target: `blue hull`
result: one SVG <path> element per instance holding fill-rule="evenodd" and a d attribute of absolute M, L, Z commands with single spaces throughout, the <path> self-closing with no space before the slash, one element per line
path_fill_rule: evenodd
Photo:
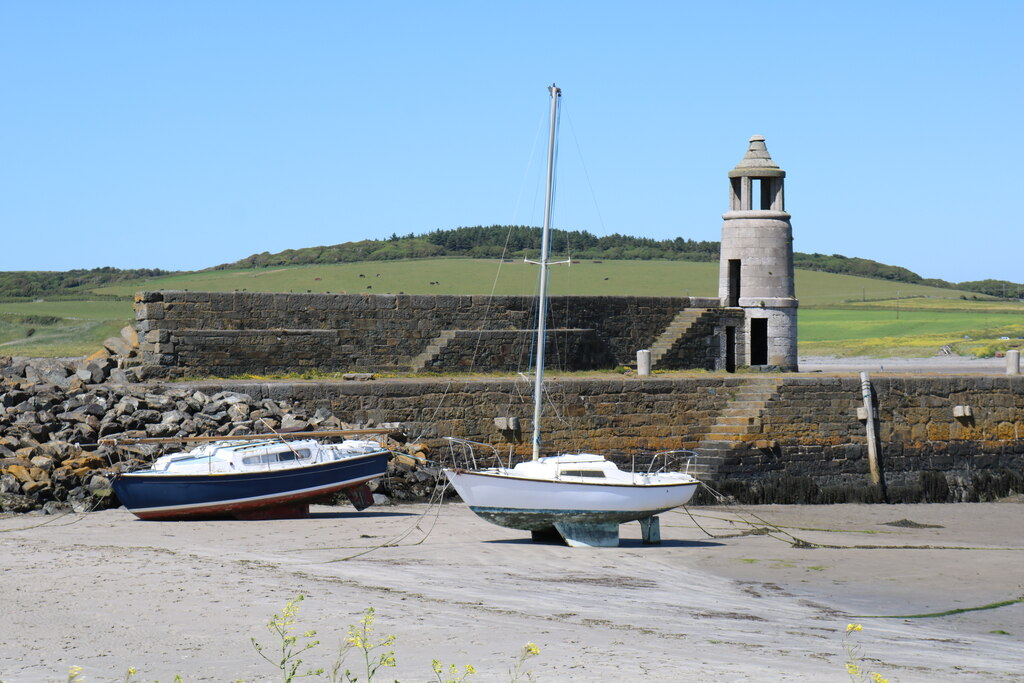
<path fill-rule="evenodd" d="M 342 490 L 354 489 L 386 472 L 389 454 L 385 451 L 315 465 L 270 471 L 200 475 L 188 474 L 162 474 L 141 472 L 118 475 L 112 483 L 115 494 L 126 508 L 141 519 L 154 520 L 199 519 L 203 518 L 297 516 L 311 501 Z"/>

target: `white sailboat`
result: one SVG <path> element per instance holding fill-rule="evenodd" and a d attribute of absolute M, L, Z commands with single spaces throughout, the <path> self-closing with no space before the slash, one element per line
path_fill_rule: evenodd
<path fill-rule="evenodd" d="M 691 499 L 700 482 L 686 472 L 671 471 L 667 456 L 680 452 L 666 452 L 663 467 L 656 469 L 653 465 L 643 472 L 621 470 L 615 463 L 600 455 L 588 453 L 567 453 L 541 457 L 541 420 L 544 379 L 548 268 L 556 134 L 560 89 L 552 84 L 545 213 L 541 245 L 533 422 L 533 459 L 513 466 L 477 467 L 471 448 L 484 445 L 457 439 L 451 440 L 469 447 L 470 458 L 460 467 L 448 467 L 443 470 L 464 502 L 480 517 L 500 526 L 531 531 L 535 540 L 559 537 L 571 546 L 617 546 L 619 542 L 619 524 L 639 520 L 644 543 L 657 543 L 660 539 L 657 514 L 685 504 Z"/>

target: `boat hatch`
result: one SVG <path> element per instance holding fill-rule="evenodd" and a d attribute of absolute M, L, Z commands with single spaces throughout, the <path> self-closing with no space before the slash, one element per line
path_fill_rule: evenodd
<path fill-rule="evenodd" d="M 605 473 L 600 470 L 563 470 L 559 473 L 563 476 L 585 477 L 594 478 L 605 478 Z"/>
<path fill-rule="evenodd" d="M 310 451 L 307 449 L 298 449 L 293 451 L 291 450 L 247 456 L 243 459 L 243 465 L 249 465 L 268 464 L 282 462 L 289 462 L 297 460 L 307 460 L 310 456 Z"/>

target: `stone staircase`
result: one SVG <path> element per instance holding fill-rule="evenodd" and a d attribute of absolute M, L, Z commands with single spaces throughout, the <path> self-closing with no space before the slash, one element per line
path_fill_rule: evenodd
<path fill-rule="evenodd" d="M 423 352 L 413 358 L 410 362 L 410 367 L 413 372 L 421 372 L 425 370 L 428 364 L 433 362 L 450 341 L 456 337 L 459 331 L 457 330 L 445 330 L 438 336 L 429 343 Z"/>
<path fill-rule="evenodd" d="M 651 356 L 651 365 L 652 369 L 658 368 L 659 363 L 686 335 L 696 322 L 709 313 L 708 309 L 684 309 L 675 315 L 672 321 L 650 346 Z"/>
<path fill-rule="evenodd" d="M 736 451 L 737 447 L 754 443 L 762 438 L 762 417 L 765 407 L 777 394 L 783 380 L 770 378 L 746 380 L 735 392 L 719 415 L 715 424 L 710 427 L 696 447 L 698 456 L 691 471 L 697 478 L 709 481 L 714 480 L 722 463 Z"/>

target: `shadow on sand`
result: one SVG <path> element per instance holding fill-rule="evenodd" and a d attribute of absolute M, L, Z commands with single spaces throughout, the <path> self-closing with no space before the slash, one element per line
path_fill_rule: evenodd
<path fill-rule="evenodd" d="M 695 548 L 722 547 L 723 543 L 708 541 L 663 540 L 660 544 L 645 544 L 639 539 L 625 538 L 620 540 L 619 548 L 642 548 L 654 550 L 658 548 Z M 502 545 L 542 545 L 568 547 L 564 544 L 556 541 L 535 541 L 528 537 L 520 539 L 497 539 L 480 541 L 484 543 Z"/>

